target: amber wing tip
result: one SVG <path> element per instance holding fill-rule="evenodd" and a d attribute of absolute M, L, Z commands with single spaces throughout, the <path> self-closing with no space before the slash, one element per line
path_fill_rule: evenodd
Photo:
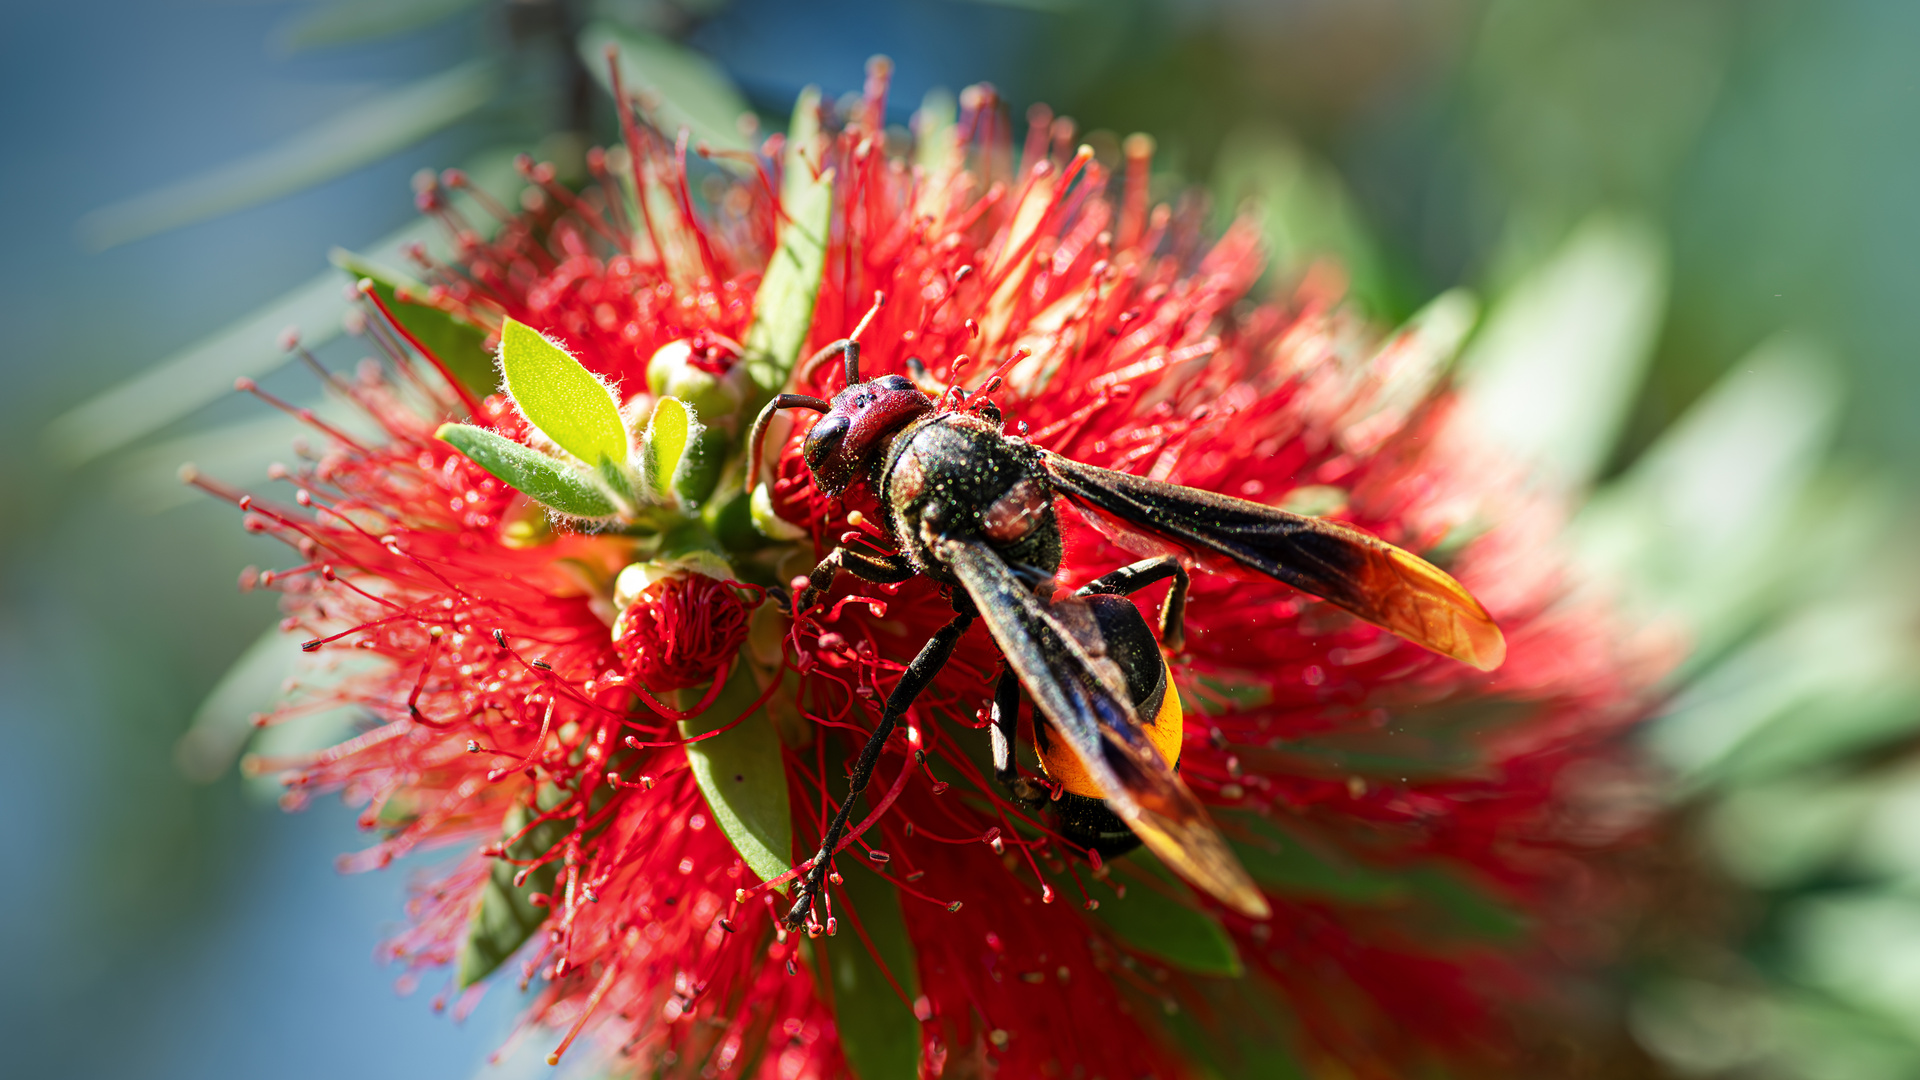
<path fill-rule="evenodd" d="M 1239 888 L 1231 891 L 1230 895 L 1219 896 L 1220 900 L 1233 910 L 1240 914 L 1256 921 L 1266 921 L 1272 917 L 1272 909 L 1265 897 L 1255 888 Z"/>
<path fill-rule="evenodd" d="M 1466 647 L 1456 658 L 1483 672 L 1491 672 L 1501 667 L 1506 658 L 1507 646 L 1504 636 L 1496 624 L 1489 620 L 1469 626 L 1466 635 Z"/>

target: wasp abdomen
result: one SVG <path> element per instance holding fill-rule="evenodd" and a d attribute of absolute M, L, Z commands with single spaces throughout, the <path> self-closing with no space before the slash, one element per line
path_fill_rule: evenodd
<path fill-rule="evenodd" d="M 1097 595 L 1084 598 L 1093 616 L 1092 633 L 1082 632 L 1080 644 L 1092 656 L 1112 661 L 1125 676 L 1129 702 L 1155 750 L 1169 765 L 1178 766 L 1185 722 L 1178 693 L 1171 684 L 1170 671 L 1150 628 L 1130 599 L 1111 595 Z M 1036 750 L 1044 773 L 1071 795 L 1100 801 L 1105 795 L 1074 750 L 1048 737 L 1043 722 L 1035 728 Z"/>

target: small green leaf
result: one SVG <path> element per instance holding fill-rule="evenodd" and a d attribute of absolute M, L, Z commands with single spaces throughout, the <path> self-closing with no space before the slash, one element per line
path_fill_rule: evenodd
<path fill-rule="evenodd" d="M 671 494 L 673 478 L 689 443 L 695 421 L 686 405 L 676 398 L 664 397 L 657 402 L 643 440 L 643 468 L 649 490 L 664 496 Z"/>
<path fill-rule="evenodd" d="M 911 125 L 915 141 L 914 162 L 929 178 L 942 176 L 955 159 L 954 129 L 957 119 L 957 101 L 946 89 L 936 88 L 928 92 L 912 118 Z"/>
<path fill-rule="evenodd" d="M 675 497 L 681 505 L 690 509 L 699 507 L 715 490 L 725 463 L 730 441 L 725 431 L 712 427 L 700 427 L 674 471 L 672 486 Z"/>
<path fill-rule="evenodd" d="M 823 272 L 832 203 L 832 170 L 816 175 L 820 160 L 818 88 L 803 89 L 795 108 L 785 151 L 781 197 L 782 221 L 777 245 L 755 297 L 753 321 L 745 337 L 747 372 L 763 396 L 769 396 L 783 388 L 807 340 Z"/>
<path fill-rule="evenodd" d="M 690 767 L 716 822 L 748 866 L 761 880 L 772 880 L 791 869 L 792 826 L 786 775 L 778 733 L 762 709 L 726 733 L 686 746 Z M 703 714 L 678 724 L 683 738 L 703 734 L 733 722 L 757 700 L 761 692 L 747 663 L 738 662 L 715 702 Z M 696 695 L 700 691 L 688 690 L 681 695 Z"/>
<path fill-rule="evenodd" d="M 1127 883 L 1125 898 L 1104 895 L 1091 917 L 1104 925 L 1128 947 L 1182 969 L 1199 974 L 1238 977 L 1244 970 L 1233 941 L 1213 918 L 1166 895 L 1149 885 L 1147 878 L 1154 878 L 1174 892 L 1187 888 L 1158 862 L 1157 858 L 1142 852 L 1111 862 L 1115 868 L 1131 867 L 1134 880 Z"/>
<path fill-rule="evenodd" d="M 753 551 L 765 546 L 766 538 L 755 528 L 752 518 L 751 499 L 735 485 L 729 485 L 720 496 L 706 503 L 702 509 L 701 517 L 724 550 L 731 553 L 741 553 Z"/>
<path fill-rule="evenodd" d="M 560 863 L 556 858 L 533 870 L 519 888 L 513 882 L 522 867 L 509 860 L 532 860 L 566 837 L 574 822 L 565 818 L 543 822 L 507 849 L 508 859 L 496 859 L 474 910 L 456 970 L 457 985 L 464 989 L 489 975 L 517 951 L 542 926 L 551 908 L 534 906 L 529 899 L 534 892 L 552 894 Z M 501 837 L 503 842 L 526 828 L 534 816 L 524 804 L 516 803 L 506 814 Z M 543 811 L 558 805 L 563 793 L 547 787 L 539 799 Z"/>
<path fill-rule="evenodd" d="M 564 350 L 527 325 L 509 318 L 503 326 L 499 358 L 507 390 L 527 420 L 562 449 L 590 466 L 597 467 L 603 457 L 623 466 L 628 462 L 628 437 L 613 390 Z"/>
<path fill-rule="evenodd" d="M 358 277 L 373 281 L 376 292 L 405 328 L 429 350 L 469 389 L 482 397 L 499 391 L 499 373 L 485 347 L 486 331 L 419 300 L 427 292 L 426 286 L 395 270 L 338 247 L 329 256 L 335 265 Z"/>
<path fill-rule="evenodd" d="M 435 434 L 493 475 L 536 501 L 567 515 L 586 518 L 608 517 L 616 512 L 613 503 L 586 472 L 488 430 L 469 425 L 448 423 L 441 426 Z"/>
<path fill-rule="evenodd" d="M 1264 889 L 1277 895 L 1309 898 L 1373 906 L 1405 899 L 1406 885 L 1388 871 L 1374 869 L 1340 857 L 1331 844 L 1291 832 L 1255 814 L 1215 810 L 1224 826 L 1238 826 L 1251 836 L 1229 840 L 1249 875 Z"/>
<path fill-rule="evenodd" d="M 919 995 L 914 949 L 905 928 L 899 893 L 893 884 L 869 868 L 852 848 L 835 863 L 843 878 L 844 895 L 853 911 L 840 913 L 841 933 L 830 941 L 818 939 L 819 952 L 830 974 L 835 1022 L 850 1069 L 861 1080 L 884 1080 L 916 1076 L 921 1054 L 920 1026 L 908 1002 Z M 856 917 L 887 970 L 883 971 L 850 922 Z M 907 997 L 905 1001 L 886 977 L 889 971 Z"/>

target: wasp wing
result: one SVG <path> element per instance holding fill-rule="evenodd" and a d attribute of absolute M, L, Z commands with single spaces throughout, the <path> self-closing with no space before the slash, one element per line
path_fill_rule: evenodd
<path fill-rule="evenodd" d="M 1041 458 L 1055 486 L 1070 498 L 1132 526 L 1178 541 L 1200 554 L 1222 556 L 1334 604 L 1405 639 L 1488 672 L 1500 666 L 1507 651 L 1502 633 L 1484 608 L 1450 575 L 1415 555 L 1348 526 L 1273 508 L 1254 502 L 1083 464 L 1045 451 Z"/>
<path fill-rule="evenodd" d="M 945 541 L 941 553 L 973 599 L 993 638 L 1051 726 L 1086 766 L 1113 811 L 1137 834 L 1149 849 L 1188 880 L 1248 917 L 1267 918 L 1271 910 L 1196 798 L 1152 746 L 1127 701 L 1117 664 L 1094 658 L 991 548 L 980 542 Z"/>

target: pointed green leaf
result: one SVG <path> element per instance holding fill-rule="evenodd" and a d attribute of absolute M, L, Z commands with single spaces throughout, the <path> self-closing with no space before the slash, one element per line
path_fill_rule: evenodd
<path fill-rule="evenodd" d="M 787 782 L 779 736 L 762 709 L 726 733 L 686 746 L 690 767 L 716 822 L 750 869 L 764 881 L 776 878 L 791 868 L 792 828 Z M 702 734 L 732 723 L 757 700 L 761 692 L 747 663 L 737 662 L 723 691 L 705 712 L 678 725 L 684 738 Z M 682 691 L 684 707 L 692 703 L 684 697 L 698 691 Z"/>
<path fill-rule="evenodd" d="M 1308 1080 L 1309 1074 L 1297 1049 L 1301 1044 L 1297 1010 L 1271 986 L 1254 980 L 1190 979 L 1187 993 L 1194 995 L 1191 1006 L 1173 1009 L 1160 1021 L 1189 1054 L 1198 1075 L 1211 1080 Z"/>
<path fill-rule="evenodd" d="M 914 161 L 930 178 L 942 175 L 955 158 L 954 130 L 957 119 L 957 101 L 950 92 L 942 88 L 936 88 L 928 91 L 911 121 L 915 143 Z"/>
<path fill-rule="evenodd" d="M 603 457 L 623 466 L 628 461 L 628 439 L 615 391 L 563 349 L 529 326 L 508 317 L 503 326 L 499 358 L 506 389 L 528 421 L 561 448 L 588 465 L 597 467 Z"/>
<path fill-rule="evenodd" d="M 1513 941 L 1524 934 L 1528 926 L 1527 919 L 1494 894 L 1490 888 L 1461 869 L 1436 861 L 1413 867 L 1399 874 L 1422 912 L 1418 924 L 1438 941 L 1452 938 L 1499 941 Z"/>
<path fill-rule="evenodd" d="M 805 88 L 795 106 L 784 157 L 781 202 L 783 214 L 777 245 L 755 297 L 753 321 L 745 337 L 747 373 L 764 396 L 778 392 L 785 384 L 809 336 L 816 297 L 821 284 L 831 214 L 833 173 L 829 170 L 816 176 L 820 161 L 818 88 Z"/>
<path fill-rule="evenodd" d="M 1128 947 L 1179 968 L 1200 974 L 1236 977 L 1245 971 L 1233 941 L 1213 918 L 1153 888 L 1147 881 L 1152 878 L 1175 894 L 1188 889 L 1150 854 L 1138 852 L 1110 863 L 1116 870 L 1131 868 L 1125 897 L 1100 896 L 1100 905 L 1090 916 L 1104 925 Z"/>
<path fill-rule="evenodd" d="M 674 495 L 683 507 L 697 509 L 715 490 L 725 463 L 730 441 L 726 433 L 716 427 L 699 427 L 675 470 L 672 484 Z"/>
<path fill-rule="evenodd" d="M 1276 895 L 1301 897 L 1372 906 L 1404 899 L 1407 887 L 1392 874 L 1341 857 L 1333 844 L 1287 830 L 1257 814 L 1215 811 L 1224 824 L 1248 835 L 1231 839 L 1230 844 L 1249 874 L 1263 889 Z"/>
<path fill-rule="evenodd" d="M 861 1080 L 882 1080 L 916 1076 L 921 1052 L 920 1028 L 909 1002 L 919 995 L 914 949 L 905 929 L 899 892 L 888 880 L 870 870 L 852 849 L 835 863 L 842 876 L 844 894 L 853 911 L 840 913 L 840 933 L 830 941 L 823 938 L 816 942 L 830 974 L 836 1026 L 850 1069 Z M 855 917 L 886 967 L 884 972 L 851 924 Z M 886 977 L 890 972 L 908 999 L 904 1001 Z"/>
<path fill-rule="evenodd" d="M 552 895 L 561 861 L 554 859 L 533 870 L 518 888 L 513 882 L 521 867 L 506 859 L 497 859 L 493 865 L 475 907 L 456 969 L 457 984 L 464 989 L 492 973 L 539 930 L 551 909 L 534 905 L 529 898 L 535 892 Z M 569 817 L 543 822 L 506 850 L 510 859 L 529 860 L 537 857 L 565 838 L 574 823 Z M 503 842 L 523 830 L 534 817 L 525 805 L 517 802 L 505 816 L 501 837 Z M 556 789 L 544 789 L 540 801 L 543 810 L 557 806 L 561 793 Z"/>
<path fill-rule="evenodd" d="M 1541 468 L 1549 481 L 1576 489 L 1588 484 L 1611 452 L 1653 352 L 1667 298 L 1667 257 L 1660 232 L 1644 220 L 1601 214 L 1580 225 L 1549 258 L 1501 296 L 1461 360 L 1463 420 L 1483 437 Z"/>
<path fill-rule="evenodd" d="M 79 231 L 90 248 L 103 249 L 259 204 L 317 185 L 397 152 L 462 119 L 490 100 L 499 84 L 499 70 L 491 60 L 476 60 L 378 97 L 295 134 L 274 147 L 160 189 L 91 212 L 81 219 Z"/>
<path fill-rule="evenodd" d="M 1211 186 L 1222 216 L 1217 223 L 1222 228 L 1251 201 L 1270 251 L 1271 272 L 1283 281 L 1299 276 L 1317 259 L 1332 258 L 1349 274 L 1349 295 L 1373 314 L 1392 314 L 1398 305 L 1386 263 L 1338 172 L 1278 127 L 1254 126 L 1231 131 L 1222 143 Z"/>
<path fill-rule="evenodd" d="M 348 306 L 337 271 L 328 270 L 223 328 L 160 360 L 137 375 L 106 388 L 47 425 L 46 439 L 55 455 L 70 466 L 115 451 L 181 419 L 193 410 L 233 392 L 234 379 L 243 376 L 258 378 L 284 365 L 289 355 L 276 344 L 288 326 L 301 328 L 303 343 L 316 348 L 343 333 L 341 316 Z M 437 259 L 453 257 L 452 243 L 438 221 L 425 217 L 367 246 L 372 258 L 398 260 L 409 246 L 420 244 Z M 471 159 L 466 169 L 471 185 L 497 199 L 508 199 L 525 184 L 513 166 L 513 152 L 493 151 Z M 454 191 L 451 202 L 483 237 L 491 236 L 498 223 L 479 208 L 470 192 Z"/>
<path fill-rule="evenodd" d="M 443 424 L 435 434 L 496 477 L 538 502 L 564 514 L 586 518 L 606 517 L 615 513 L 615 507 L 608 496 L 596 486 L 591 476 L 582 470 L 487 430 L 469 425 Z"/>
<path fill-rule="evenodd" d="M 348 273 L 372 281 L 376 292 L 404 327 L 439 359 L 467 388 L 483 397 L 499 390 L 499 373 L 485 346 L 486 331 L 421 301 L 428 289 L 409 276 L 354 253 L 336 247 L 330 255 L 330 261 Z"/>
<path fill-rule="evenodd" d="M 292 52 L 393 36 L 439 22 L 477 4 L 480 0 L 336 0 L 332 3 L 302 12 L 278 34 L 283 47 Z"/>
<path fill-rule="evenodd" d="M 644 91 L 654 103 L 654 116 L 671 139 L 682 125 L 690 129 L 695 139 L 718 148 L 751 152 L 755 144 L 740 130 L 739 117 L 752 111 L 722 67 L 700 54 L 667 39 L 603 21 L 590 24 L 578 37 L 578 52 L 584 66 L 610 94 L 612 90 L 606 58 L 606 46 L 617 45 L 623 82 L 630 91 Z"/>
<path fill-rule="evenodd" d="M 276 627 L 267 631 L 231 666 L 197 710 L 190 727 L 174 746 L 174 763 L 190 781 L 209 784 L 223 776 L 256 731 L 251 716 L 271 710 L 283 694 L 282 686 L 303 655 L 298 647 L 304 635 L 294 635 Z"/>
<path fill-rule="evenodd" d="M 657 402 L 643 440 L 643 468 L 649 490 L 662 495 L 671 495 L 673 477 L 687 448 L 695 421 L 686 405 L 676 398 L 664 397 Z"/>

